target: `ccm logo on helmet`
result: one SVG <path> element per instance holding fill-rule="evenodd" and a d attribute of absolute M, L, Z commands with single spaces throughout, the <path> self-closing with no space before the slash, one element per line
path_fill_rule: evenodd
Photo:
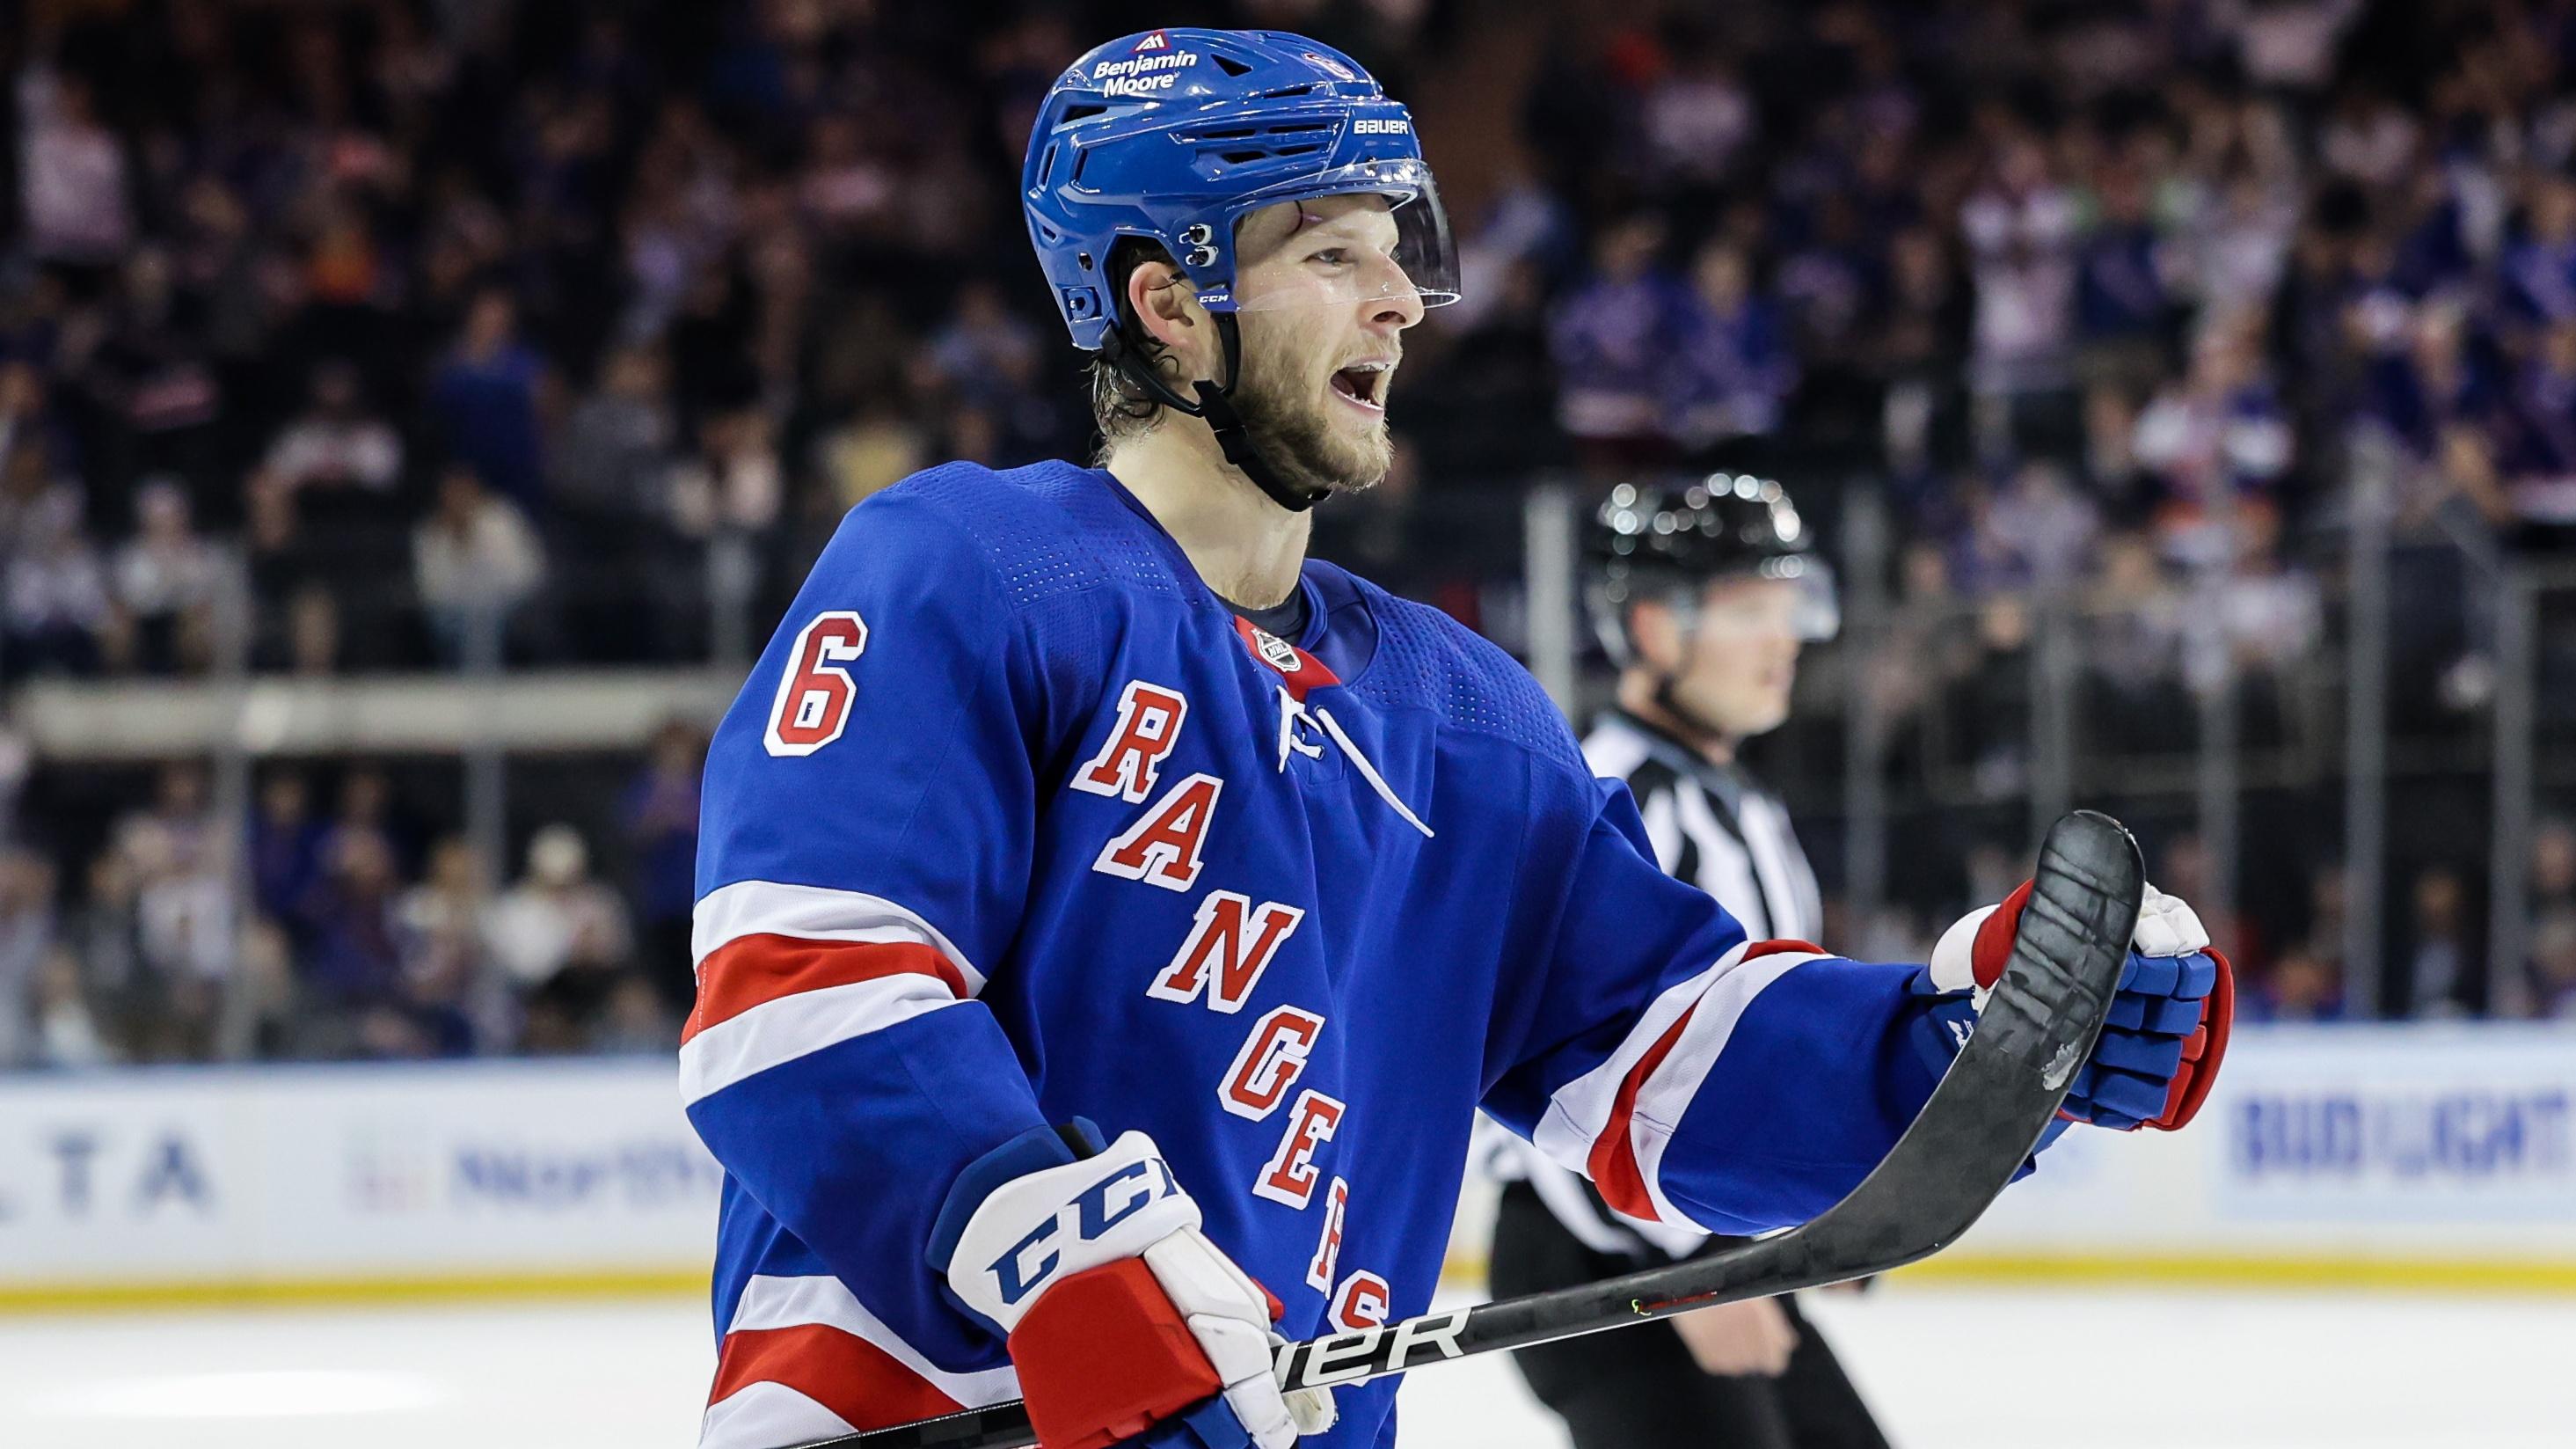
<path fill-rule="evenodd" d="M 1412 129 L 1408 120 L 1396 119 L 1377 119 L 1365 118 L 1353 121 L 1353 134 L 1409 134 Z"/>
<path fill-rule="evenodd" d="M 1062 1258 L 1056 1246 L 1069 1235 L 1076 1241 L 1097 1239 L 1154 1201 L 1179 1194 L 1177 1186 L 1166 1164 L 1158 1157 L 1128 1163 L 1087 1188 L 989 1265 L 1004 1304 L 1017 1305 L 1054 1273 Z"/>

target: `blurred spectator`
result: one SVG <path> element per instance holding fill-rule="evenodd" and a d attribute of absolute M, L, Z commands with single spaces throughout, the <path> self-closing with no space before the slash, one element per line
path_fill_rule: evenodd
<path fill-rule="evenodd" d="M 2363 11 L 2361 0 L 2258 0 L 2250 3 L 2213 8 L 2212 24 L 2235 41 L 2238 62 L 2248 77 L 2262 86 L 2310 94 L 2322 88 L 2331 74 L 2338 39 Z"/>
<path fill-rule="evenodd" d="M 2080 343 L 2078 363 L 2087 383 L 2132 388 L 2150 387 L 2163 371 L 2163 333 L 2172 304 L 2167 278 L 2173 265 L 2151 217 L 2147 178 L 2130 165 L 2114 164 L 2101 177 L 2097 195 L 2100 212 L 2086 232 L 2078 250 L 2077 324 Z"/>
<path fill-rule="evenodd" d="M 101 852 L 88 864 L 82 901 L 66 923 L 64 936 L 80 965 L 90 999 L 128 1055 L 147 1061 L 184 1055 L 181 1046 L 169 1040 L 170 992 L 145 959 L 138 900 L 139 884 L 135 864 L 123 851 L 112 848 Z"/>
<path fill-rule="evenodd" d="M 2268 305 L 2284 275 L 2298 220 L 2298 197 L 2282 180 L 2250 167 L 2218 184 L 2215 195 L 2194 207 L 2179 238 L 2186 252 L 2203 320 L 2220 325 Z"/>
<path fill-rule="evenodd" d="M 2560 175 L 2536 178 L 2529 194 L 2523 231 L 2506 249 L 2500 261 L 2500 281 L 2504 298 L 2514 319 L 2534 328 L 2576 319 L 2576 181 Z"/>
<path fill-rule="evenodd" d="M 80 380 L 90 404 L 113 429 L 96 459 L 107 471 L 168 470 L 190 474 L 205 469 L 222 408 L 221 392 L 194 306 L 179 292 L 168 251 L 157 245 L 144 245 L 124 256 L 115 294 L 98 319 L 105 330 L 89 353 Z"/>
<path fill-rule="evenodd" d="M 339 837 L 352 834 L 379 834 L 394 846 L 398 860 L 409 861 L 415 856 L 420 839 L 398 811 L 392 780 L 382 768 L 371 765 L 354 765 L 343 771 L 335 797 L 333 818 L 328 825 L 323 850 L 326 861 L 338 847 Z"/>
<path fill-rule="evenodd" d="M 327 495 L 350 489 L 360 497 L 390 495 L 401 481 L 403 456 L 400 436 L 391 424 L 365 406 L 362 376 L 355 366 L 337 358 L 316 368 L 311 379 L 308 408 L 274 437 L 262 465 L 263 473 L 290 492 L 310 491 Z"/>
<path fill-rule="evenodd" d="M 201 670 L 209 662 L 215 602 L 223 565 L 214 548 L 194 531 L 188 497 L 173 480 L 159 479 L 146 484 L 137 494 L 138 534 L 118 549 L 112 573 L 120 628 L 116 656 L 131 667 L 156 674 Z"/>
<path fill-rule="evenodd" d="M 468 841 L 450 836 L 432 846 L 425 879 L 400 897 L 395 906 L 396 940 L 406 995 L 416 1024 L 426 1033 L 429 1047 L 440 1055 L 462 1055 L 481 1043 L 503 1042 L 516 1022 L 505 985 L 493 969 L 490 898 L 485 866 Z"/>
<path fill-rule="evenodd" d="M 540 543 L 525 514 L 509 500 L 489 492 L 472 466 L 451 466 L 440 478 L 436 510 L 415 529 L 413 547 L 416 585 L 443 662 L 454 664 L 475 658 L 473 636 L 479 627 L 505 635 L 512 614 L 533 595 L 545 575 L 545 557 Z"/>
<path fill-rule="evenodd" d="M 118 841 L 136 881 L 135 909 L 141 960 L 162 1003 L 173 1054 L 196 1058 L 209 1054 L 222 987 L 233 968 L 238 924 L 220 847 L 209 838 L 201 808 L 203 777 L 189 768 L 164 772 L 162 809 L 129 821 Z"/>
<path fill-rule="evenodd" d="M 87 80 L 53 69 L 31 68 L 17 76 L 20 207 L 29 252 L 40 259 L 76 265 L 102 265 L 121 255 L 133 240 L 127 162 L 122 142 L 99 118 Z"/>
<path fill-rule="evenodd" d="M 2056 177 L 2047 150 L 2035 137 L 2017 137 L 2004 143 L 1987 179 L 1964 203 L 1958 225 L 1972 256 L 1975 288 L 1972 380 L 1990 415 L 1980 429 L 1983 446 L 1999 452 L 2019 430 L 2012 415 L 2020 398 L 2066 387 L 2072 340 L 2078 211 L 2074 200 Z"/>
<path fill-rule="evenodd" d="M 2222 501 L 2234 506 L 2280 479 L 2293 461 L 2295 436 L 2274 392 L 2256 370 L 2255 357 L 2241 332 L 2221 331 L 2203 336 L 2187 377 L 2165 387 L 2138 418 L 2134 444 L 2137 460 L 2153 473 L 2160 496 L 2155 522 L 2165 549 L 2180 561 L 2207 560 L 2215 551 L 2233 551 L 2229 539 L 2212 531 L 2208 510 Z"/>
<path fill-rule="evenodd" d="M 1551 349 L 1559 376 L 1558 420 L 1568 433 L 1593 447 L 1594 460 L 1607 467 L 1661 455 L 1663 397 L 1670 367 L 1670 347 L 1689 294 L 1658 264 L 1666 231 L 1652 213 L 1637 213 L 1606 226 L 1593 246 L 1593 271 L 1557 308 L 1551 324 Z"/>
<path fill-rule="evenodd" d="M 342 646 L 341 612 L 337 601 L 328 589 L 316 584 L 300 588 L 286 604 L 286 665 L 293 673 L 308 677 L 328 677 L 340 671 Z"/>
<path fill-rule="evenodd" d="M 328 830 L 313 814 L 309 779 L 300 771 L 283 766 L 269 773 L 259 786 L 249 833 L 252 889 L 259 908 L 274 918 L 291 916 L 320 875 Z"/>
<path fill-rule="evenodd" d="M 2244 996 L 2242 1009 L 2249 1019 L 2284 1022 L 2322 1022 L 2340 1020 L 2343 1016 L 2341 981 L 2329 963 L 2303 946 L 2293 946 L 2272 962 Z"/>
<path fill-rule="evenodd" d="M 2267 510 L 2249 510 L 2238 526 L 2235 567 L 2215 605 L 2239 667 L 2283 669 L 2310 655 L 2323 640 L 2324 603 L 2321 586 L 2314 575 L 2289 567 L 2281 552 L 2277 514 Z"/>
<path fill-rule="evenodd" d="M 2531 847 L 2529 905 L 2539 910 L 2576 906 L 2576 822 L 2562 817 L 2548 817 L 2535 824 Z"/>
<path fill-rule="evenodd" d="M 1026 378 L 1040 343 L 1036 330 L 1014 315 L 1004 304 L 1002 291 L 991 280 L 978 278 L 964 285 L 948 322 L 929 338 L 929 359 L 948 389 L 971 404 L 990 407 L 1007 401 L 1012 378 Z"/>
<path fill-rule="evenodd" d="M 2410 1016 L 2455 1016 L 2469 1009 L 2483 983 L 2475 979 L 2467 915 L 2465 887 L 2459 874 L 2446 866 L 2427 867 L 2415 875 L 2410 892 L 2411 913 L 2406 923 L 2408 945 L 2397 962 L 2402 990 L 2390 999 L 2404 1002 Z"/>
<path fill-rule="evenodd" d="M 668 403 L 667 364 L 658 349 L 629 343 L 612 351 L 601 367 L 599 385 L 571 410 L 554 453 L 553 501 L 588 526 L 658 512 L 675 429 Z"/>
<path fill-rule="evenodd" d="M 2576 1022 L 2576 912 L 2562 908 L 2541 915 L 2532 933 L 2532 966 L 2534 1013 L 2541 1018 Z"/>
<path fill-rule="evenodd" d="M 400 881 L 393 847 L 380 833 L 344 830 L 335 834 L 321 874 L 296 912 L 303 942 L 299 957 L 310 1007 L 338 1017 L 329 1024 L 331 1055 L 347 1052 L 366 1010 L 394 999 L 404 982 L 395 908 Z"/>
<path fill-rule="evenodd" d="M 1693 265 L 1691 293 L 1673 315 L 1674 351 L 1666 362 L 1673 399 L 1668 430 L 1686 449 L 1697 451 L 1725 439 L 1773 432 L 1798 375 L 1772 306 L 1753 291 L 1749 263 L 1739 248 L 1719 241 L 1703 249 Z"/>
<path fill-rule="evenodd" d="M 639 976 L 621 977 L 609 991 L 598 1028 L 590 1041 L 590 1050 L 607 1054 L 666 1056 L 676 1051 L 680 1043 L 679 1021 L 667 1007 L 663 996 Z"/>
<path fill-rule="evenodd" d="M 528 846 L 526 875 L 500 898 L 492 912 L 491 945 L 497 962 L 525 993 L 545 988 L 567 974 L 586 982 L 577 993 L 585 1010 L 605 995 L 608 979 L 632 954 L 625 910 L 612 891 L 589 875 L 589 852 L 580 834 L 567 824 L 551 824 L 538 831 Z"/>
<path fill-rule="evenodd" d="M 117 1059 L 84 987 L 81 959 L 70 948 L 58 946 L 48 955 L 37 972 L 31 997 L 33 1064 L 45 1068 L 74 1069 L 105 1065 Z"/>
<path fill-rule="evenodd" d="M 2509 477 L 2505 490 L 2506 518 L 2562 527 L 2576 524 L 2576 316 L 2553 322 L 2541 332 L 2539 347 L 2514 381 L 2509 423 L 2498 431 L 2499 462 Z"/>
<path fill-rule="evenodd" d="M 542 405 L 547 376 L 543 359 L 518 339 L 517 306 L 507 291 L 488 287 L 473 296 L 455 347 L 433 381 L 432 401 L 447 449 L 496 492 L 533 514 L 543 505 Z"/>
<path fill-rule="evenodd" d="M 2073 580 L 2086 568 L 2100 524 L 2099 510 L 2073 489 L 2063 469 L 2049 462 L 2030 462 L 2015 470 L 1975 517 L 1970 548 L 1980 561 L 1977 572 L 1984 586 L 2053 589 Z"/>
<path fill-rule="evenodd" d="M 57 489 L 38 504 L 19 513 L 12 536 L 0 540 L 0 676 L 58 671 L 89 672 L 99 665 L 99 635 L 110 619 L 111 603 L 104 566 L 82 525 L 76 497 Z"/>
<path fill-rule="evenodd" d="M 621 810 L 627 852 L 633 863 L 631 889 L 639 930 L 638 943 L 644 975 L 674 1011 L 686 1012 L 695 998 L 694 961 L 691 943 L 700 796 L 707 741 L 703 732 L 687 721 L 671 720 L 655 730 L 644 769 L 627 788 Z"/>
<path fill-rule="evenodd" d="M 1760 136 L 1759 113 L 1752 94 L 1708 26 L 1669 21 L 1666 35 L 1668 67 L 1653 83 L 1642 103 L 1642 128 L 1651 172 L 1666 184 L 1705 188 L 1723 182 L 1733 170 L 1738 156 Z"/>
<path fill-rule="evenodd" d="M 815 443 L 815 467 L 827 485 L 818 511 L 838 515 L 874 493 L 931 464 L 927 436 L 911 414 L 891 399 L 877 399 L 822 435 Z"/>
<path fill-rule="evenodd" d="M 38 977 L 55 950 L 57 928 L 54 866 L 43 854 L 22 848 L 0 849 L 0 1066 L 20 1064 L 35 1051 L 34 993 Z"/>
<path fill-rule="evenodd" d="M 777 523 L 782 505 L 782 476 L 767 417 L 756 407 L 707 416 L 699 426 L 699 447 L 672 470 L 668 480 L 669 524 L 682 534 L 700 539 L 719 531 L 752 534 L 764 533 Z"/>
<path fill-rule="evenodd" d="M 2267 959 L 2268 949 L 2253 918 L 2240 909 L 2224 913 L 2216 909 L 2212 880 L 2213 857 L 2208 844 L 2196 829 L 2171 836 L 2148 875 L 2160 888 L 2193 903 L 2213 943 L 2233 959 L 2254 963 Z M 2237 862 L 2239 877 L 2243 874 L 2243 861 Z"/>

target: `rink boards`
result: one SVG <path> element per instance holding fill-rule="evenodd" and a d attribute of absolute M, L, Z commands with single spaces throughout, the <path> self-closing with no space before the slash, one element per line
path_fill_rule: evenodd
<path fill-rule="evenodd" d="M 344 1297 L 598 1290 L 704 1283 L 719 1175 L 680 1114 L 671 1064 L 643 1061 L 156 1070 L 0 1079 L 0 1308 L 243 1297 Z M 2447 1025 L 2243 1030 L 2201 1121 L 2184 1134 L 2069 1133 L 1960 1245 L 1913 1273 L 1988 1279 L 2208 1280 L 2576 1291 L 2576 1028 Z M 1483 1235 L 1473 1191 L 1455 1255 L 1472 1272 Z"/>

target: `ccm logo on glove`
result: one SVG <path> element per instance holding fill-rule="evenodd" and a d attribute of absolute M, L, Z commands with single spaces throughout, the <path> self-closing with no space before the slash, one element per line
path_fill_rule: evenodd
<path fill-rule="evenodd" d="M 1001 1303 L 1016 1307 L 1056 1271 L 1063 1258 L 1052 1246 L 1069 1235 L 1076 1241 L 1099 1240 L 1159 1199 L 1177 1197 L 1180 1191 L 1168 1167 L 1160 1157 L 1128 1162 L 1076 1195 L 1052 1217 L 1037 1226 L 989 1266 Z"/>
<path fill-rule="evenodd" d="M 962 1304 L 1004 1334 L 1038 1440 L 1049 1449 L 1104 1449 L 1146 1436 L 1157 1447 L 1192 1444 L 1198 1449 L 1289 1449 L 1301 1433 L 1322 1432 L 1335 1418 L 1329 1389 L 1281 1392 L 1272 1372 L 1279 1302 L 1202 1234 L 1200 1211 L 1147 1136 L 1130 1131 L 1104 1147 L 1091 1123 L 1078 1121 L 1065 1130 L 1033 1128 L 969 1164 L 957 1177 L 931 1237 L 928 1256 Z"/>

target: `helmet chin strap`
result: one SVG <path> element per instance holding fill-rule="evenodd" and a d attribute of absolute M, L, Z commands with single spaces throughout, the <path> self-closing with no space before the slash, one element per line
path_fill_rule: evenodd
<path fill-rule="evenodd" d="M 1163 405 L 1207 422 L 1227 462 L 1245 474 L 1274 503 L 1292 513 L 1307 511 L 1329 494 L 1327 489 L 1300 490 L 1278 474 L 1258 450 L 1230 397 L 1241 374 L 1241 347 L 1237 319 L 1227 312 L 1212 316 L 1224 348 L 1226 382 L 1222 387 L 1204 379 L 1194 380 L 1195 402 L 1182 398 L 1128 342 L 1121 326 L 1108 328 L 1102 349 L 1117 370 Z"/>
<path fill-rule="evenodd" d="M 1723 744 L 1731 751 L 1740 743 L 1732 735 L 1683 703 L 1676 692 L 1676 676 L 1668 673 L 1659 675 L 1652 698 L 1657 707 L 1672 719 L 1706 738 Z"/>

